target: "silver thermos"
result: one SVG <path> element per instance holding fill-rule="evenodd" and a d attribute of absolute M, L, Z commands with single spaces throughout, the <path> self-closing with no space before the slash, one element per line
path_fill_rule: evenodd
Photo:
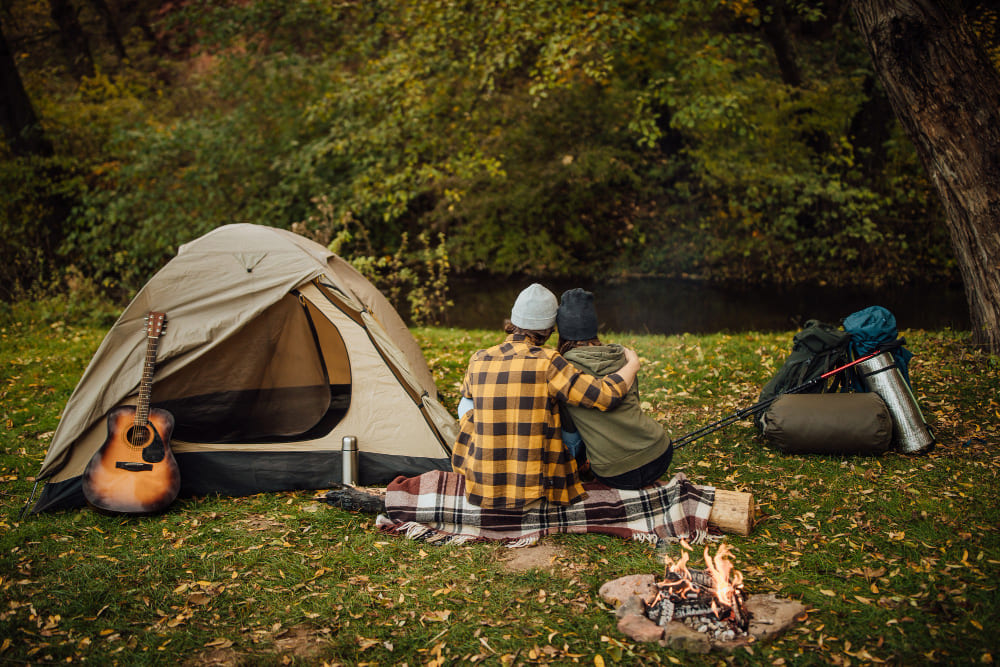
<path fill-rule="evenodd" d="M 869 390 L 879 395 L 887 406 L 894 425 L 894 439 L 898 451 L 909 454 L 920 453 L 931 448 L 935 439 L 926 423 L 909 386 L 906 382 L 891 353 L 885 352 L 858 364 L 864 382 Z"/>
<path fill-rule="evenodd" d="M 357 438 L 353 436 L 344 436 L 342 440 L 342 484 L 353 486 L 357 486 L 358 474 L 358 451 Z"/>

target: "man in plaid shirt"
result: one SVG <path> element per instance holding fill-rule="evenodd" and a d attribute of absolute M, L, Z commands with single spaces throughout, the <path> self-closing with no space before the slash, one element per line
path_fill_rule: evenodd
<path fill-rule="evenodd" d="M 555 295 L 537 283 L 521 291 L 504 328 L 508 336 L 501 344 L 476 352 L 471 359 L 461 390 L 462 397 L 472 400 L 473 408 L 461 416 L 459 436 L 453 448 L 452 463 L 454 470 L 465 475 L 467 498 L 472 503 L 490 509 L 520 509 L 543 497 L 556 504 L 572 504 L 585 496 L 576 462 L 568 453 L 562 442 L 559 402 L 607 411 L 618 405 L 634 381 L 640 365 L 635 351 L 625 348 L 627 362 L 621 370 L 600 378 L 579 371 L 555 351 L 541 347 L 553 331 L 558 305 Z"/>

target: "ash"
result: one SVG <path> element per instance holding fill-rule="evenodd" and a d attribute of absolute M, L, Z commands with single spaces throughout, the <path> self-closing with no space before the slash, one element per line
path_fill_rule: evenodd
<path fill-rule="evenodd" d="M 697 617 L 688 617 L 683 619 L 682 622 L 689 627 L 698 632 L 708 635 L 713 639 L 720 642 L 729 641 L 748 636 L 748 632 L 742 631 L 734 628 L 730 622 L 726 620 L 721 620 L 704 616 Z"/>

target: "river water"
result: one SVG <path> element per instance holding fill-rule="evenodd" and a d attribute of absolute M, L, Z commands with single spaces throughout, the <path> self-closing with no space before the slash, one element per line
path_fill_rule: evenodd
<path fill-rule="evenodd" d="M 796 331 L 807 319 L 817 319 L 836 324 L 852 313 L 872 305 L 883 306 L 895 314 L 899 329 L 970 329 L 966 298 L 960 286 L 916 286 L 858 289 L 823 287 L 768 288 L 726 288 L 693 281 L 674 279 L 640 279 L 619 283 L 599 283 L 583 281 L 538 280 L 558 296 L 566 289 L 581 287 L 594 292 L 601 332 L 669 334 L 756 331 Z M 534 281 L 474 280 L 454 279 L 450 284 L 450 296 L 455 304 L 446 315 L 443 325 L 471 329 L 500 329 L 519 291 Z"/>

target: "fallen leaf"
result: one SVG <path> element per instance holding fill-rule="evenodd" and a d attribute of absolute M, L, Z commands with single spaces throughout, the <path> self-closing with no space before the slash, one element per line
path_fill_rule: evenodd
<path fill-rule="evenodd" d="M 233 646 L 233 642 L 223 637 L 218 638 L 203 645 L 207 647 L 228 648 Z"/>
<path fill-rule="evenodd" d="M 445 610 L 437 610 L 429 612 L 421 616 L 421 620 L 425 620 L 431 622 L 446 622 L 453 612 L 447 609 Z"/>

